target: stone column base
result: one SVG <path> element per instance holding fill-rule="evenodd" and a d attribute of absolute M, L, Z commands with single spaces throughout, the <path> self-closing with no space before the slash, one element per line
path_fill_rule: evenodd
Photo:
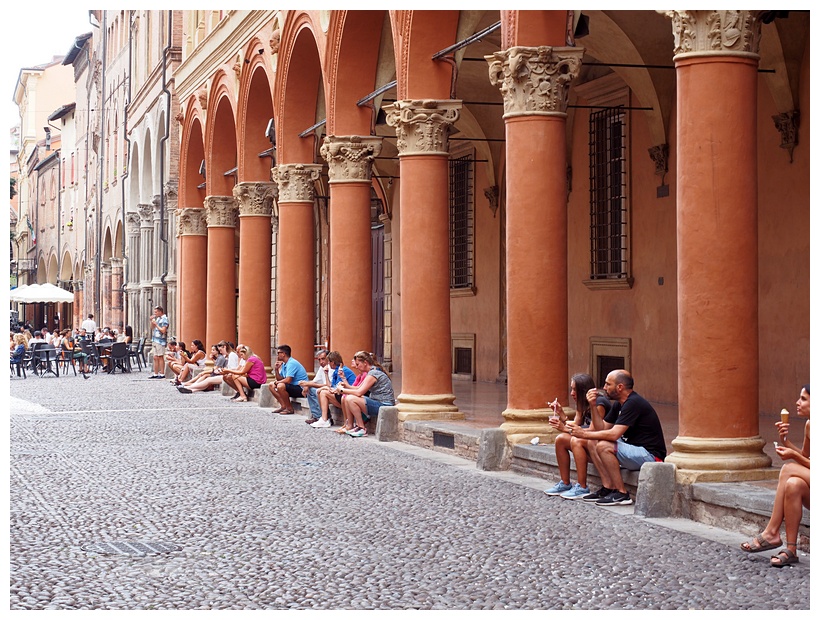
<path fill-rule="evenodd" d="M 465 418 L 464 413 L 459 411 L 454 404 L 455 394 L 415 395 L 402 393 L 398 397 L 398 418 L 401 422 L 408 420 L 460 420 Z"/>
<path fill-rule="evenodd" d="M 508 441 L 512 444 L 529 442 L 535 437 L 539 437 L 539 443 L 554 443 L 556 437 L 559 433 L 549 425 L 548 419 L 553 413 L 550 408 L 521 410 L 517 409 L 507 409 L 501 413 L 506 421 L 499 426 L 506 433 Z"/>
<path fill-rule="evenodd" d="M 666 458 L 665 462 L 675 464 L 677 468 L 677 483 L 688 484 L 695 482 L 727 482 L 777 479 L 780 470 L 771 467 L 772 461 L 762 450 L 765 442 L 760 436 L 729 439 L 688 437 L 679 436 L 672 441 L 673 452 Z"/>

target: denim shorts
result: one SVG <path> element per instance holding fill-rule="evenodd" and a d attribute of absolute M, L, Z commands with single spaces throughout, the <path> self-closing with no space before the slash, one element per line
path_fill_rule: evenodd
<path fill-rule="evenodd" d="M 383 406 L 392 406 L 378 401 L 377 401 L 367 396 L 364 396 L 365 401 L 366 405 L 366 415 L 364 419 L 366 420 L 377 416 L 379 412 L 379 408 Z"/>
<path fill-rule="evenodd" d="M 615 444 L 616 456 L 621 467 L 630 470 L 635 471 L 640 470 L 643 463 L 656 461 L 655 456 L 643 447 L 630 444 L 624 441 L 623 438 L 619 438 Z"/>

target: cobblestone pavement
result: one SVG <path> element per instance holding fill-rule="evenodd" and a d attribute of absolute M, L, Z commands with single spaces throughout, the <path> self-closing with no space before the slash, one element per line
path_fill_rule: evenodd
<path fill-rule="evenodd" d="M 10 386 L 10 609 L 695 609 L 809 609 L 810 575 L 807 555 L 795 567 L 770 568 L 769 553 L 747 555 L 731 544 L 676 530 L 633 516 L 630 506 L 607 509 L 543 495 L 544 481 L 505 472 L 479 472 L 473 463 L 409 446 L 337 435 L 332 429 L 310 429 L 299 416 L 282 417 L 251 403 L 234 403 L 216 393 L 181 395 L 165 381 L 147 379 L 147 372 L 130 375 L 13 379 Z M 179 550 L 144 556 L 102 553 L 100 544 L 124 541 L 177 545 Z"/>

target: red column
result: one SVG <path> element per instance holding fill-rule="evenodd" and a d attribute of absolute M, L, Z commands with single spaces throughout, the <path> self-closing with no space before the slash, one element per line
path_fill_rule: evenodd
<path fill-rule="evenodd" d="M 764 442 L 759 435 L 758 371 L 757 99 L 760 25 L 755 12 L 692 11 L 670 12 L 678 41 L 687 41 L 687 46 L 676 49 L 677 97 L 677 141 L 678 359 L 679 436 L 672 442 L 674 451 L 668 458 L 687 480 L 732 480 L 764 477 L 771 460 L 762 451 Z M 740 37 L 713 37 L 714 29 L 739 28 Z"/>
<path fill-rule="evenodd" d="M 320 152 L 329 165 L 330 205 L 330 349 L 339 351 L 346 362 L 359 350 L 372 350 L 372 279 L 370 265 L 372 260 L 370 219 L 371 215 L 370 200 L 372 159 L 380 153 L 382 138 L 366 136 L 327 136 Z"/>
<path fill-rule="evenodd" d="M 204 334 L 192 334 L 194 338 L 205 339 L 205 346 L 223 339 L 233 340 L 236 333 L 236 271 L 235 248 L 236 202 L 233 196 L 210 196 L 205 199 L 207 215 L 207 289 L 200 291 L 185 291 L 186 296 L 190 294 L 199 297 L 199 303 L 206 307 L 206 329 Z"/>
<path fill-rule="evenodd" d="M 201 208 L 185 208 L 177 211 L 177 222 L 179 243 L 177 255 L 178 259 L 178 324 L 177 328 L 172 330 L 180 340 L 187 343 L 196 338 L 202 338 L 205 333 L 206 323 L 206 305 L 203 299 L 203 294 L 207 289 L 207 229 L 205 219 L 205 210 Z"/>
<path fill-rule="evenodd" d="M 504 96 L 506 151 L 507 350 L 508 402 L 502 426 L 511 444 L 528 441 L 535 436 L 548 437 L 555 434 L 548 423 L 549 413 L 546 402 L 566 394 L 568 381 L 567 208 L 566 168 L 566 111 L 568 83 L 578 74 L 583 53 L 581 48 L 538 47 L 513 47 L 488 57 L 491 83 L 499 86 Z M 535 383 L 532 379 L 533 357 L 537 356 L 541 379 Z"/>
<path fill-rule="evenodd" d="M 240 233 L 239 264 L 238 340 L 251 348 L 263 361 L 267 369 L 271 368 L 271 216 L 275 187 L 273 183 L 258 182 L 238 183 L 232 190 L 239 206 Z"/>
<path fill-rule="evenodd" d="M 401 316 L 402 368 L 402 391 L 398 398 L 399 419 L 461 419 L 465 415 L 455 406 L 452 385 L 451 352 L 449 249 L 449 197 L 448 138 L 451 127 L 458 118 L 461 101 L 422 100 L 418 101 L 398 101 L 391 106 L 384 106 L 388 113 L 387 122 L 397 130 L 401 177 L 400 188 Z"/>
<path fill-rule="evenodd" d="M 314 356 L 315 332 L 315 287 L 314 206 L 314 182 L 319 176 L 322 166 L 315 164 L 282 164 L 274 168 L 274 178 L 279 190 L 279 233 L 277 279 L 278 289 L 276 315 L 278 324 L 276 345 L 286 344 L 291 347 L 293 356 L 307 369 L 311 369 Z"/>

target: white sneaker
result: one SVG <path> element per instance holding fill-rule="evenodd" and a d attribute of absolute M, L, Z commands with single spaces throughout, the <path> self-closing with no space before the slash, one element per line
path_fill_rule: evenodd
<path fill-rule="evenodd" d="M 325 420 L 321 419 L 321 418 L 309 425 L 312 427 L 315 428 L 328 428 L 332 425 L 331 424 L 329 419 Z"/>

